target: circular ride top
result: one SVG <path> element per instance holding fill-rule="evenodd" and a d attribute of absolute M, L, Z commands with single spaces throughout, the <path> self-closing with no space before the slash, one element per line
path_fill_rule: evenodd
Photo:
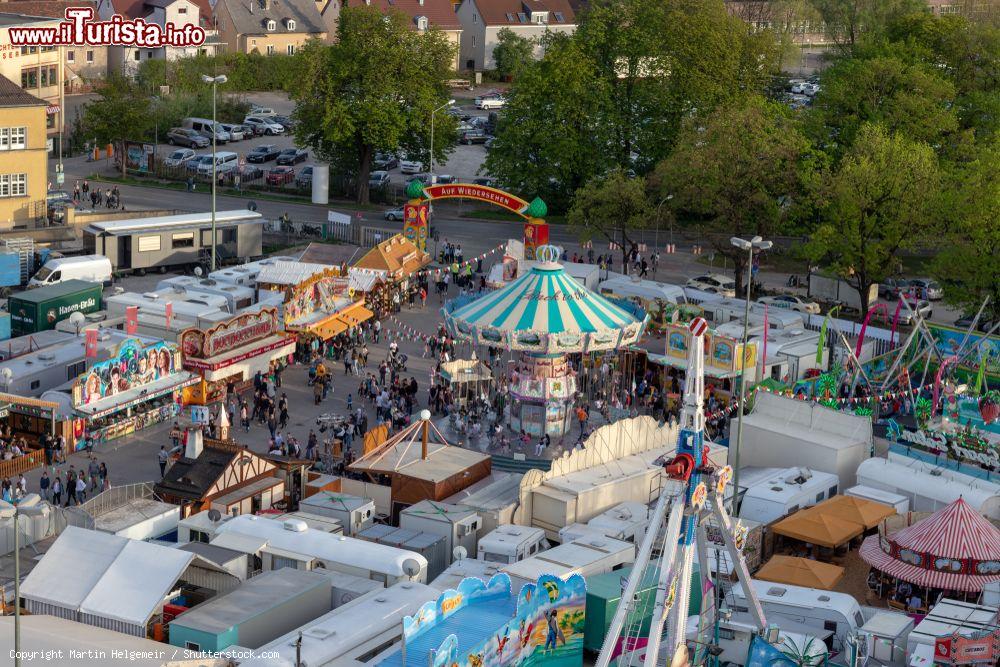
<path fill-rule="evenodd" d="M 446 326 L 453 337 L 482 345 L 539 354 L 563 354 L 602 351 L 624 347 L 638 341 L 649 318 L 640 310 L 629 310 L 588 289 L 567 273 L 559 261 L 560 249 L 553 246 L 540 246 L 537 251 L 538 263 L 528 272 L 505 287 L 469 302 L 451 301 L 441 310 Z"/>

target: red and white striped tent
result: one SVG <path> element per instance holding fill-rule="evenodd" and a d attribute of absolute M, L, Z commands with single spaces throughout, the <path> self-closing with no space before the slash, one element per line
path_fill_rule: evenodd
<path fill-rule="evenodd" d="M 1000 580 L 1000 530 L 960 498 L 934 514 L 890 536 L 872 535 L 865 540 L 860 550 L 861 557 L 877 570 L 902 580 L 928 588 L 972 592 L 980 592 L 986 583 Z"/>

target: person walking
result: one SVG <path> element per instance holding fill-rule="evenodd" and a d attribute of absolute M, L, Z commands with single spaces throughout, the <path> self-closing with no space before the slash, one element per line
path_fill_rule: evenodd
<path fill-rule="evenodd" d="M 43 471 L 39 484 L 40 494 L 44 500 L 49 501 L 50 499 L 50 492 L 51 482 L 47 471 Z"/>
<path fill-rule="evenodd" d="M 76 481 L 76 503 L 81 504 L 86 500 L 87 488 L 87 484 L 84 473 L 82 471 Z"/>
<path fill-rule="evenodd" d="M 110 488 L 110 484 L 108 476 L 108 470 L 105 462 L 100 462 L 98 474 L 100 479 L 100 486 L 102 490 L 107 490 Z"/>
<path fill-rule="evenodd" d="M 162 445 L 157 455 L 161 476 L 161 480 L 165 475 L 165 471 L 169 458 L 169 454 L 164 445 Z"/>
<path fill-rule="evenodd" d="M 88 472 L 91 482 L 91 486 L 90 490 L 93 492 L 98 490 L 99 486 L 99 479 L 100 467 L 95 457 L 91 457 L 88 467 Z"/>
<path fill-rule="evenodd" d="M 52 504 L 55 506 L 60 506 L 61 501 L 63 486 L 60 476 L 56 475 L 52 483 Z"/>
<path fill-rule="evenodd" d="M 323 382 L 318 378 L 313 384 L 314 396 L 314 405 L 319 405 L 322 399 L 323 393 Z"/>

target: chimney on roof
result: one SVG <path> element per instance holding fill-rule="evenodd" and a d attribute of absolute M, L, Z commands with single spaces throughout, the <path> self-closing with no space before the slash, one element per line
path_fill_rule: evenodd
<path fill-rule="evenodd" d="M 187 436 L 184 457 L 191 459 L 197 459 L 203 450 L 203 435 L 200 427 L 196 427 L 187 429 Z"/>
<path fill-rule="evenodd" d="M 424 4 L 424 0 L 418 0 L 418 4 L 421 6 L 425 5 Z"/>

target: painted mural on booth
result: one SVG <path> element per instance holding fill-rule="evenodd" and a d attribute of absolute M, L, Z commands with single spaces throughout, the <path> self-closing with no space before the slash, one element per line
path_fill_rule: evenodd
<path fill-rule="evenodd" d="M 583 576 L 573 575 L 566 580 L 544 574 L 536 584 L 525 585 L 517 595 L 516 610 L 509 621 L 490 633 L 489 637 L 467 650 L 459 651 L 457 643 L 447 637 L 435 654 L 435 662 L 455 667 L 521 667 L 544 664 L 548 667 L 578 667 L 582 664 L 586 593 L 586 585 Z M 448 615 L 469 604 L 491 598 L 505 598 L 510 595 L 510 578 L 506 573 L 495 575 L 487 585 L 476 579 L 464 579 L 456 590 L 446 592 L 434 605 L 436 615 L 430 624 L 445 620 Z"/>
<path fill-rule="evenodd" d="M 174 343 L 158 342 L 145 346 L 137 339 L 128 339 L 121 344 L 114 356 L 107 360 L 96 364 L 78 378 L 77 382 L 80 388 L 79 396 L 74 392 L 76 405 L 88 405 L 98 401 L 150 383 L 166 377 L 175 372 L 177 365 L 178 348 Z"/>

